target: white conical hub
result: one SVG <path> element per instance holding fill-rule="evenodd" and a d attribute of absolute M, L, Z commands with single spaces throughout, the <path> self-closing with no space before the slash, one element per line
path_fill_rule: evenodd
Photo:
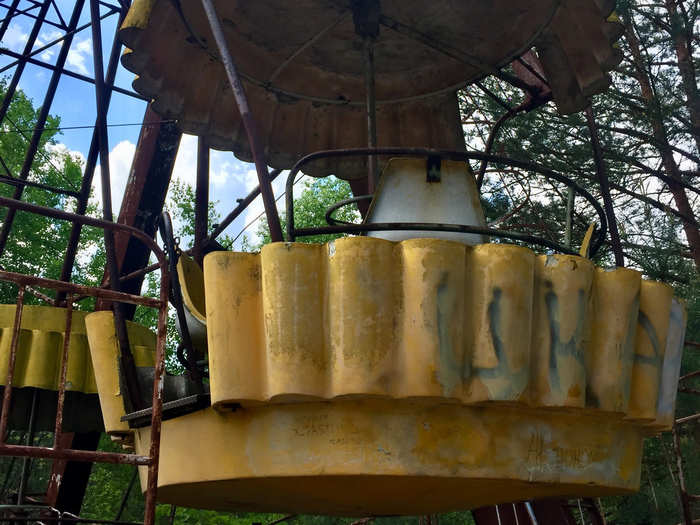
<path fill-rule="evenodd" d="M 382 174 L 381 179 L 365 221 L 367 223 L 404 222 L 469 225 L 485 227 L 485 220 L 473 174 L 465 162 L 451 161 L 434 161 L 416 158 L 394 158 L 389 161 Z M 435 238 L 458 241 L 470 245 L 483 243 L 487 241 L 483 235 L 440 231 L 398 231 L 368 231 L 368 236 L 397 241 L 413 238 Z"/>

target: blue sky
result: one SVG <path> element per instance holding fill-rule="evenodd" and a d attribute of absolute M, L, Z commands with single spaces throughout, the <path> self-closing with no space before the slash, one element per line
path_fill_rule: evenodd
<path fill-rule="evenodd" d="M 112 199 L 115 212 L 119 209 L 122 194 L 128 175 L 146 105 L 144 101 L 114 92 L 108 116 L 108 124 L 134 124 L 138 125 L 109 128 L 110 164 L 112 180 Z M 217 210 L 223 217 L 235 206 L 237 198 L 241 198 L 257 185 L 257 178 L 252 164 L 240 162 L 229 152 L 212 151 L 210 162 L 210 195 L 212 200 L 218 201 Z M 92 84 L 63 75 L 50 112 L 61 117 L 61 127 L 93 125 L 96 111 L 94 88 Z M 93 64 L 91 32 L 89 26 L 74 37 L 67 61 L 66 70 L 93 77 Z M 33 101 L 37 107 L 42 104 L 52 71 L 39 66 L 27 64 L 19 86 Z M 179 149 L 173 176 L 194 186 L 196 163 L 196 137 L 184 136 Z M 0 45 L 18 53 L 22 53 L 34 21 L 26 16 L 18 16 L 13 19 Z M 92 129 L 64 130 L 58 137 L 59 148 L 86 158 L 92 133 Z M 263 210 L 259 199 L 229 227 L 226 233 L 234 236 L 249 222 Z M 104 62 L 106 66 L 117 21 L 116 14 L 105 19 L 102 24 Z M 41 28 L 34 50 L 63 35 L 60 30 L 46 23 Z M 134 75 L 119 65 L 115 85 L 130 90 Z M 65 22 L 71 16 L 74 0 L 56 0 Z M 55 63 L 60 47 L 59 43 L 40 53 L 41 60 Z M 81 14 L 79 26 L 90 21 L 89 1 Z M 15 60 L 3 54 L 0 58 L 0 68 L 10 65 Z M 275 185 L 276 196 L 283 191 L 284 177 L 279 177 Z M 53 7 L 47 16 L 48 21 L 58 19 Z M 10 77 L 14 71 L 12 67 L 0 75 Z M 100 195 L 98 174 L 94 195 Z M 258 225 L 254 225 L 246 231 L 252 235 Z M 0 20 L 8 10 L 0 7 Z M 20 2 L 20 8 L 29 6 L 29 2 Z M 106 13 L 104 5 L 101 12 Z"/>

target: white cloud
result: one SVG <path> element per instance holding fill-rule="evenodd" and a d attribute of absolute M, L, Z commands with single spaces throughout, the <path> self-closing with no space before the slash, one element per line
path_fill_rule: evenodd
<path fill-rule="evenodd" d="M 71 67 L 81 74 L 88 75 L 90 72 L 86 64 L 88 58 L 92 57 L 92 42 L 90 37 L 80 40 L 78 39 L 74 40 L 68 53 L 66 61 L 67 65 Z"/>
<path fill-rule="evenodd" d="M 132 162 L 136 147 L 131 141 L 124 140 L 114 146 L 109 155 L 110 181 L 110 186 L 112 198 L 112 209 L 115 219 L 118 215 L 127 181 L 129 176 Z M 95 171 L 93 182 L 93 195 L 101 209 L 102 203 L 102 195 L 101 172 L 99 164 Z"/>
<path fill-rule="evenodd" d="M 28 34 L 21 29 L 19 25 L 15 23 L 11 23 L 4 35 L 1 46 L 16 52 L 21 52 L 23 49 L 28 39 Z"/>

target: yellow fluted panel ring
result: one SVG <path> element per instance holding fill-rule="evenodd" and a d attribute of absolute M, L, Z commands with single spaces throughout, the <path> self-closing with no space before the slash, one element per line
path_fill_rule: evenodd
<path fill-rule="evenodd" d="M 91 358 L 94 367 L 100 402 L 106 432 L 116 434 L 123 434 L 131 432 L 127 423 L 119 420 L 125 413 L 119 381 L 119 348 L 112 311 L 99 311 L 87 315 L 85 319 Z M 127 330 L 130 347 L 137 367 L 154 367 L 154 357 L 156 345 L 156 336 L 152 331 L 140 325 L 127 321 Z"/>
<path fill-rule="evenodd" d="M 629 404 L 633 361 L 641 282 L 641 274 L 634 270 L 623 268 L 612 270 L 596 269 L 594 274 L 593 297 L 590 334 L 586 350 L 586 407 L 613 412 L 626 412 Z"/>
<path fill-rule="evenodd" d="M 634 358 L 631 379 L 631 392 L 630 401 L 627 417 L 632 419 L 653 421 L 656 417 L 657 404 L 662 365 L 666 346 L 667 333 L 669 324 L 673 289 L 666 284 L 654 281 L 642 281 L 640 293 L 640 305 L 635 337 Z"/>
<path fill-rule="evenodd" d="M 24 305 L 23 310 L 13 380 L 13 387 L 33 387 L 50 390 L 58 390 L 61 372 L 61 362 L 64 346 L 67 309 L 44 306 Z M 85 321 L 86 312 L 74 311 L 72 316 L 66 379 L 66 390 L 93 393 L 97 392 L 86 336 Z M 16 309 L 16 305 L 0 305 L 0 384 L 5 384 L 7 375 Z"/>
<path fill-rule="evenodd" d="M 432 239 L 415 239 L 401 242 L 401 266 L 403 270 L 402 295 L 401 302 L 403 313 L 400 328 L 401 338 L 395 343 L 399 351 L 397 358 L 398 367 L 396 396 L 404 398 L 415 397 L 458 399 L 463 396 L 465 341 L 465 276 L 467 255 L 472 249 L 457 242 Z"/>
<path fill-rule="evenodd" d="M 535 258 L 535 271 L 533 313 L 533 328 L 531 348 L 531 401 L 534 405 L 547 406 L 584 407 L 585 401 L 586 375 L 584 357 L 589 324 L 590 303 L 594 269 L 593 263 L 581 257 L 566 255 L 542 255 Z"/>
<path fill-rule="evenodd" d="M 464 509 L 522 499 L 621 494 L 639 489 L 642 434 L 639 426 L 627 424 L 612 416 L 590 417 L 585 415 L 551 411 L 539 413 L 526 409 L 472 407 L 452 404 L 429 407 L 423 404 L 376 400 L 302 403 L 256 407 L 223 413 L 208 409 L 163 422 L 158 483 L 158 500 L 162 503 L 221 510 L 335 514 L 340 515 L 416 515 Z M 136 453 L 148 453 L 149 427 L 136 430 Z"/>
<path fill-rule="evenodd" d="M 471 376 L 467 398 L 470 402 L 495 401 L 526 402 L 528 396 L 530 357 L 530 344 L 534 267 L 534 253 L 526 248 L 502 244 L 486 244 L 475 247 L 472 256 L 472 286 L 470 306 L 473 333 L 471 353 L 473 352 Z"/>
<path fill-rule="evenodd" d="M 663 361 L 657 406 L 656 420 L 649 425 L 656 430 L 665 431 L 672 429 L 675 418 L 676 399 L 678 391 L 678 386 L 687 321 L 687 313 L 684 303 L 674 297 L 672 302 L 666 341 L 666 348 Z"/>
<path fill-rule="evenodd" d="M 362 237 L 348 237 L 327 244 L 327 319 L 322 329 L 328 330 L 326 338 L 332 372 L 332 393 L 333 397 L 354 396 L 361 392 L 370 395 L 390 396 L 392 392 L 392 382 L 396 374 L 395 355 L 396 351 L 394 343 L 402 308 L 401 294 L 403 278 L 400 247 L 394 243 L 379 239 L 368 242 Z"/>
<path fill-rule="evenodd" d="M 206 323 L 205 308 L 205 300 L 202 270 L 194 259 L 183 253 L 179 257 L 177 265 L 178 278 L 181 289 L 184 306 L 199 321 Z"/>

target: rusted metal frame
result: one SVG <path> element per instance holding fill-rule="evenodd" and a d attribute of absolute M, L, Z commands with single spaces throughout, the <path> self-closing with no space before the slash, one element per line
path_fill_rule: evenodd
<path fill-rule="evenodd" d="M 239 215 L 245 211 L 250 204 L 261 194 L 261 186 L 259 185 L 250 191 L 248 195 L 242 199 L 238 199 L 238 205 L 217 225 L 215 227 L 205 242 L 207 244 L 215 240 Z M 270 171 L 268 179 L 271 184 L 283 170 L 277 169 Z"/>
<path fill-rule="evenodd" d="M 22 55 L 14 61 L 0 68 L 0 74 L 10 69 L 19 63 L 20 60 L 27 60 L 39 54 L 53 46 L 65 40 L 69 35 L 71 37 L 87 28 L 91 26 L 91 21 L 71 30 L 70 27 L 65 34 L 46 44 L 38 48 L 34 49 L 28 55 Z M 101 21 L 120 11 L 116 8 L 111 11 L 101 16 Z"/>
<path fill-rule="evenodd" d="M 16 201 L 10 198 L 0 196 L 0 207 L 8 207 L 57 219 L 64 220 L 89 226 L 128 233 L 143 242 L 153 252 L 161 266 L 165 266 L 167 261 L 163 252 L 154 240 L 140 230 L 131 226 L 95 218 L 88 216 L 20 201 Z M 38 282 L 48 282 L 59 283 L 62 289 L 67 291 L 82 288 L 104 293 L 106 291 L 99 288 L 92 288 L 66 282 L 40 278 L 32 276 L 21 276 L 26 279 Z M 145 300 L 154 300 L 156 299 L 133 296 Z M 115 300 L 126 301 L 120 298 Z"/>
<path fill-rule="evenodd" d="M 69 295 L 66 302 L 66 323 L 63 348 L 61 359 L 61 368 L 58 395 L 55 424 L 53 448 L 57 449 L 61 448 L 62 429 L 64 405 L 65 401 L 65 385 L 67 373 L 68 359 L 68 355 L 71 337 L 73 306 L 72 295 Z"/>
<path fill-rule="evenodd" d="M 99 21 L 99 0 L 90 0 L 90 5 L 95 83 L 95 90 L 97 113 L 97 127 L 101 173 L 102 205 L 104 220 L 113 220 L 112 206 L 111 177 L 109 165 L 109 156 L 108 135 L 106 123 L 107 110 L 108 106 L 106 99 L 107 88 L 105 88 L 102 49 L 101 25 Z M 112 305 L 116 335 L 119 345 L 120 376 L 126 385 L 127 394 L 124 398 L 128 413 L 143 408 L 143 400 L 140 387 L 136 373 L 136 367 L 134 358 L 130 348 L 122 305 L 115 301 Z M 104 230 L 104 238 L 107 264 L 106 269 L 111 277 L 110 283 L 111 289 L 118 292 L 120 288 L 119 275 L 119 269 L 116 258 L 114 232 L 110 230 Z"/>
<path fill-rule="evenodd" d="M 107 87 L 111 90 L 130 97 L 148 102 L 151 100 L 148 98 L 133 91 L 128 90 L 110 83 Z M 60 70 L 60 74 L 93 84 L 96 83 L 94 79 L 82 74 L 76 73 L 70 70 L 64 68 Z M 41 67 L 52 71 L 57 69 L 55 66 L 39 60 L 31 58 L 26 60 L 27 63 Z M 6 49 L 0 49 L 0 55 L 4 54 L 16 58 L 20 58 L 22 55 Z"/>
<path fill-rule="evenodd" d="M 66 449 L 61 449 L 57 450 L 49 447 L 18 445 L 0 444 L 0 456 L 5 455 L 19 457 L 27 457 L 43 459 L 53 459 L 88 462 L 95 462 L 115 464 L 129 464 L 143 466 L 149 466 L 151 462 L 150 457 L 131 454 L 97 451 L 89 451 Z"/>
<path fill-rule="evenodd" d="M 3 121 L 12 101 L 20 79 L 28 60 L 21 60 L 15 70 L 12 78 L 5 92 L 4 98 L 0 107 L 0 124 Z M 44 0 L 39 12 L 39 16 L 36 20 L 28 36 L 23 53 L 25 55 L 31 52 L 42 25 L 42 21 L 50 5 L 50 0 Z"/>
<path fill-rule="evenodd" d="M 81 183 L 76 211 L 77 215 L 85 215 L 92 187 L 93 178 L 98 156 L 98 136 L 97 127 L 95 127 L 92 136 Z M 83 225 L 79 222 L 74 222 L 71 230 L 61 271 L 60 280 L 70 282 Z M 105 85 L 112 86 L 115 80 L 122 45 L 117 38 L 117 32 L 125 16 L 125 12 L 121 12 L 119 17 L 112 44 L 105 80 Z M 107 94 L 105 103 L 109 105 L 113 91 L 111 87 Z M 64 298 L 60 292 L 56 298 L 59 302 Z"/>
<path fill-rule="evenodd" d="M 255 165 L 272 242 L 282 241 L 283 239 L 279 216 L 276 206 L 263 149 L 260 142 L 256 122 L 250 110 L 246 94 L 227 44 L 223 29 L 212 0 L 201 0 L 217 45 L 239 112 L 247 134 L 251 152 Z"/>
<path fill-rule="evenodd" d="M 8 370 L 3 393 L 2 404 L 2 412 L 0 415 L 0 445 L 4 445 L 7 438 L 7 431 L 9 416 L 11 405 L 11 396 L 13 384 L 13 379 L 20 333 L 21 321 L 24 304 L 25 287 L 20 284 L 17 297 L 17 304 L 15 314 L 10 351 L 8 359 Z"/>
<path fill-rule="evenodd" d="M 203 261 L 203 249 L 208 230 L 209 183 L 210 154 L 209 147 L 204 137 L 198 137 L 197 168 L 194 212 L 195 216 L 193 252 L 193 257 L 201 267 Z"/>
<path fill-rule="evenodd" d="M 286 183 L 287 240 L 293 242 L 296 235 L 312 235 L 318 233 L 328 233 L 372 231 L 398 229 L 405 230 L 420 229 L 429 231 L 431 226 L 439 226 L 435 230 L 463 232 L 506 237 L 535 243 L 567 253 L 572 253 L 570 249 L 562 245 L 533 236 L 489 228 L 481 228 L 459 225 L 433 225 L 422 223 L 411 224 L 407 223 L 394 223 L 382 224 L 381 228 L 366 224 L 342 227 L 334 226 L 296 230 L 294 224 L 293 197 L 293 186 L 296 175 L 306 164 L 321 158 L 331 158 L 366 155 L 393 155 L 419 157 L 428 157 L 432 156 L 459 161 L 478 160 L 504 164 L 526 170 L 535 172 L 573 188 L 590 203 L 598 215 L 600 223 L 600 229 L 591 249 L 591 254 L 595 254 L 605 240 L 607 225 L 606 214 L 600 205 L 587 190 L 568 177 L 547 168 L 532 163 L 510 158 L 478 152 L 439 150 L 424 148 L 351 148 L 347 149 L 325 150 L 306 155 L 296 162 L 290 171 Z"/>
<path fill-rule="evenodd" d="M 681 504 L 681 509 L 685 525 L 693 525 L 693 519 L 689 496 L 687 490 L 685 481 L 683 461 L 678 430 L 675 424 L 672 429 L 672 440 L 674 453 L 676 457 L 676 461 L 678 484 L 678 488 Z"/>
<path fill-rule="evenodd" d="M 161 308 L 161 303 L 160 299 L 136 295 L 83 285 L 60 281 L 0 270 L 0 280 L 13 282 L 21 286 L 27 287 L 31 284 L 38 286 L 62 291 L 72 293 L 78 295 L 88 295 L 112 301 L 141 305 L 153 308 Z"/>
<path fill-rule="evenodd" d="M 55 305 L 55 299 L 54 299 L 43 293 L 30 286 L 26 286 L 26 292 L 28 292 L 38 299 L 48 303 L 48 304 Z M 5 269 L 0 265 L 0 271 Z"/>
<path fill-rule="evenodd" d="M 697 413 L 692 415 L 680 418 L 675 421 L 677 425 L 683 424 L 692 421 L 699 419 L 700 419 L 700 413 Z"/>
<path fill-rule="evenodd" d="M 154 371 L 152 402 L 151 429 L 150 436 L 151 440 L 149 453 L 150 463 L 148 467 L 144 521 L 144 525 L 155 525 L 155 518 L 158 474 L 160 451 L 161 428 L 163 407 L 163 383 L 165 372 L 165 362 L 167 327 L 168 299 L 170 274 L 166 270 L 166 266 L 161 267 L 161 287 L 160 294 L 161 306 L 159 310 L 157 333 L 157 342 Z"/>
<path fill-rule="evenodd" d="M 28 423 L 28 427 L 25 442 L 25 446 L 33 446 L 35 435 L 35 430 L 36 414 L 38 393 L 37 389 L 33 389 Z M 16 501 L 20 506 L 23 502 L 30 473 L 30 466 L 31 462 L 30 458 L 25 457 L 22 462 L 22 466 L 20 476 L 20 482 L 18 488 Z"/>
<path fill-rule="evenodd" d="M 12 4 L 6 7 L 7 11 L 8 10 L 5 16 L 0 23 L 0 41 L 2 41 L 12 19 L 15 15 L 15 13 L 20 0 L 12 0 Z"/>
<path fill-rule="evenodd" d="M 143 115 L 143 122 L 159 122 L 159 126 L 143 126 L 140 132 L 117 220 L 120 224 L 128 224 L 141 230 L 150 237 L 154 237 L 165 201 L 182 132 L 174 122 L 164 122 L 149 105 Z M 120 276 L 142 269 L 148 264 L 150 252 L 141 243 L 122 234 L 115 234 L 115 258 Z M 121 290 L 130 293 L 139 294 L 143 283 L 142 279 L 135 279 L 125 282 L 120 279 Z M 129 305 L 123 305 L 123 314 L 126 320 L 131 320 L 136 310 Z M 96 303 L 96 309 L 110 309 L 109 304 L 101 300 Z M 103 285 L 109 277 L 108 272 L 104 272 Z"/>
<path fill-rule="evenodd" d="M 474 86 L 475 85 L 483 92 L 502 107 L 507 111 L 512 111 L 515 109 L 509 105 L 489 89 L 484 86 L 482 82 L 474 82 Z"/>
<path fill-rule="evenodd" d="M 17 178 L 20 181 L 25 181 L 28 177 L 35 159 L 43 132 L 43 128 L 49 115 L 49 111 L 53 102 L 61 76 L 57 69 L 51 76 L 42 105 L 36 120 L 36 126 L 30 140 L 28 148 L 25 154 L 24 161 Z M 0 258 L 4 254 L 15 216 L 15 211 L 10 208 L 4 218 L 0 233 Z M 74 35 L 70 35 L 64 40 L 56 60 L 56 67 L 61 69 L 65 64 L 72 41 Z M 76 29 L 85 0 L 76 0 L 69 24 L 69 30 Z M 24 186 L 20 185 L 15 188 L 13 199 L 20 200 L 24 191 Z"/>
<path fill-rule="evenodd" d="M 327 208 L 324 217 L 328 225 L 335 225 L 344 224 L 349 225 L 356 224 L 351 222 L 335 219 L 332 215 L 334 212 L 343 207 L 350 204 L 355 204 L 363 201 L 367 201 L 372 199 L 374 195 L 368 194 L 364 195 L 360 195 L 339 201 Z"/>
<path fill-rule="evenodd" d="M 603 199 L 603 203 L 609 226 L 610 240 L 617 268 L 618 267 L 624 267 L 624 254 L 621 244 L 620 237 L 615 216 L 607 171 L 604 163 L 602 149 L 593 111 L 592 104 L 584 110 L 590 135 L 595 165 L 598 178 Z"/>

